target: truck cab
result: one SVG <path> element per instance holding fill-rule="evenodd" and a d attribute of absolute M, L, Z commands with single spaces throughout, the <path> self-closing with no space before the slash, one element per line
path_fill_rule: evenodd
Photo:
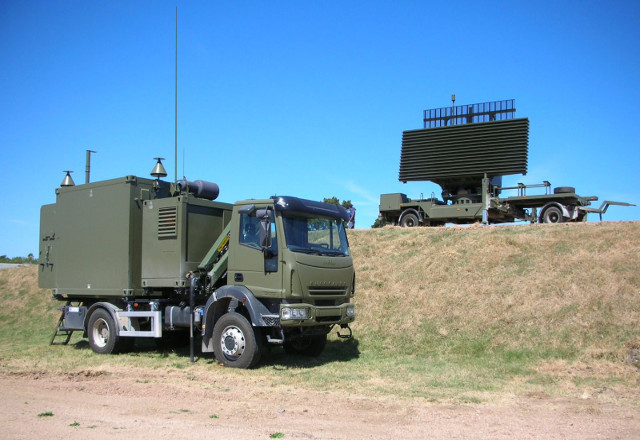
<path fill-rule="evenodd" d="M 228 234 L 227 282 L 215 290 L 205 311 L 205 323 L 203 331 L 203 351 L 213 351 L 222 363 L 232 366 L 254 362 L 251 358 L 259 352 L 263 343 L 282 344 L 287 352 L 314 356 L 320 354 L 325 346 L 327 335 L 335 325 L 348 329 L 348 324 L 354 320 L 355 310 L 350 301 L 355 291 L 355 274 L 345 229 L 346 213 L 342 207 L 291 197 L 280 196 L 264 200 L 252 200 L 237 202 L 234 206 Z M 234 317 L 232 325 L 218 324 L 223 316 L 222 310 Z M 251 331 L 241 329 L 241 324 L 248 328 L 248 322 L 252 327 Z"/>

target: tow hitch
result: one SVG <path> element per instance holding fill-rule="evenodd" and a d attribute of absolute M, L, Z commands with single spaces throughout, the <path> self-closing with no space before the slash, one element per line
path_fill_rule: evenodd
<path fill-rule="evenodd" d="M 348 324 L 342 324 L 340 325 L 341 329 L 346 329 L 348 330 L 348 334 L 341 334 L 339 331 L 337 334 L 339 338 L 348 339 L 350 339 L 352 336 L 352 331 L 349 326 Z"/>

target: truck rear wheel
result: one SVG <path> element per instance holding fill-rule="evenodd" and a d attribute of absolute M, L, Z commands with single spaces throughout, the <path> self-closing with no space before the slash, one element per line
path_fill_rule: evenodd
<path fill-rule="evenodd" d="M 286 353 L 291 354 L 297 354 L 312 357 L 316 357 L 320 355 L 326 346 L 327 335 L 315 335 L 294 339 L 291 341 L 285 340 L 283 347 Z"/>
<path fill-rule="evenodd" d="M 401 218 L 400 225 L 403 227 L 414 227 L 419 225 L 418 217 L 414 214 L 412 213 L 408 213 Z"/>
<path fill-rule="evenodd" d="M 88 324 L 88 334 L 89 344 L 91 348 L 95 353 L 106 354 L 116 353 L 118 338 L 114 321 L 110 313 L 106 309 L 98 308 L 91 315 Z"/>
<path fill-rule="evenodd" d="M 559 223 L 564 222 L 564 218 L 561 209 L 555 206 L 551 206 L 545 210 L 542 220 L 543 220 L 543 223 Z"/>
<path fill-rule="evenodd" d="M 231 312 L 222 316 L 215 324 L 212 337 L 214 353 L 217 360 L 225 366 L 237 368 L 252 368 L 258 361 L 261 354 L 260 346 L 261 342 L 257 329 L 255 330 L 246 318 L 240 314 L 235 312 Z"/>

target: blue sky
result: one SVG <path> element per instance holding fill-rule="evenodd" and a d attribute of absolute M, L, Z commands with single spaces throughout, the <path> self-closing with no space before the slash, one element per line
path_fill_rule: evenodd
<path fill-rule="evenodd" d="M 517 116 L 530 118 L 529 175 L 506 177 L 504 184 L 552 182 L 553 186 L 575 186 L 579 194 L 639 204 L 640 116 L 640 4 L 636 1 L 485 1 L 481 2 L 379 1 L 177 1 L 0 1 L 0 156 L 5 184 L 0 207 L 0 255 L 21 256 L 38 252 L 39 206 L 55 202 L 55 191 L 69 168 L 77 184 L 84 183 L 85 149 L 98 151 L 92 158 L 92 182 L 131 174 L 148 178 L 156 156 L 164 156 L 169 181 L 174 177 L 174 86 L 175 10 L 178 6 L 178 176 L 218 182 L 221 202 L 288 194 L 313 199 L 333 196 L 352 200 L 358 211 L 356 228 L 370 227 L 377 216 L 380 193 L 405 192 L 410 198 L 440 190 L 428 182 L 399 183 L 398 174 L 402 130 L 421 128 L 423 109 L 448 106 L 453 92 L 459 105 L 515 98 Z M 640 208 L 611 207 L 604 220 L 639 220 Z"/>

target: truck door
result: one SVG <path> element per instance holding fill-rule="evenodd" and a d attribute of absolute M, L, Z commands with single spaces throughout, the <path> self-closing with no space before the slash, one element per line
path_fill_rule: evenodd
<path fill-rule="evenodd" d="M 270 233 L 271 237 L 269 245 L 265 250 L 260 244 L 260 219 L 256 215 L 256 211 L 250 212 L 240 212 L 236 231 L 232 231 L 232 240 L 234 232 L 237 234 L 237 246 L 230 254 L 228 280 L 229 284 L 243 285 L 250 289 L 256 297 L 265 297 L 280 298 L 283 292 L 282 283 L 282 269 L 279 257 L 278 240 L 280 231 L 276 227 L 275 217 L 272 210 Z"/>

